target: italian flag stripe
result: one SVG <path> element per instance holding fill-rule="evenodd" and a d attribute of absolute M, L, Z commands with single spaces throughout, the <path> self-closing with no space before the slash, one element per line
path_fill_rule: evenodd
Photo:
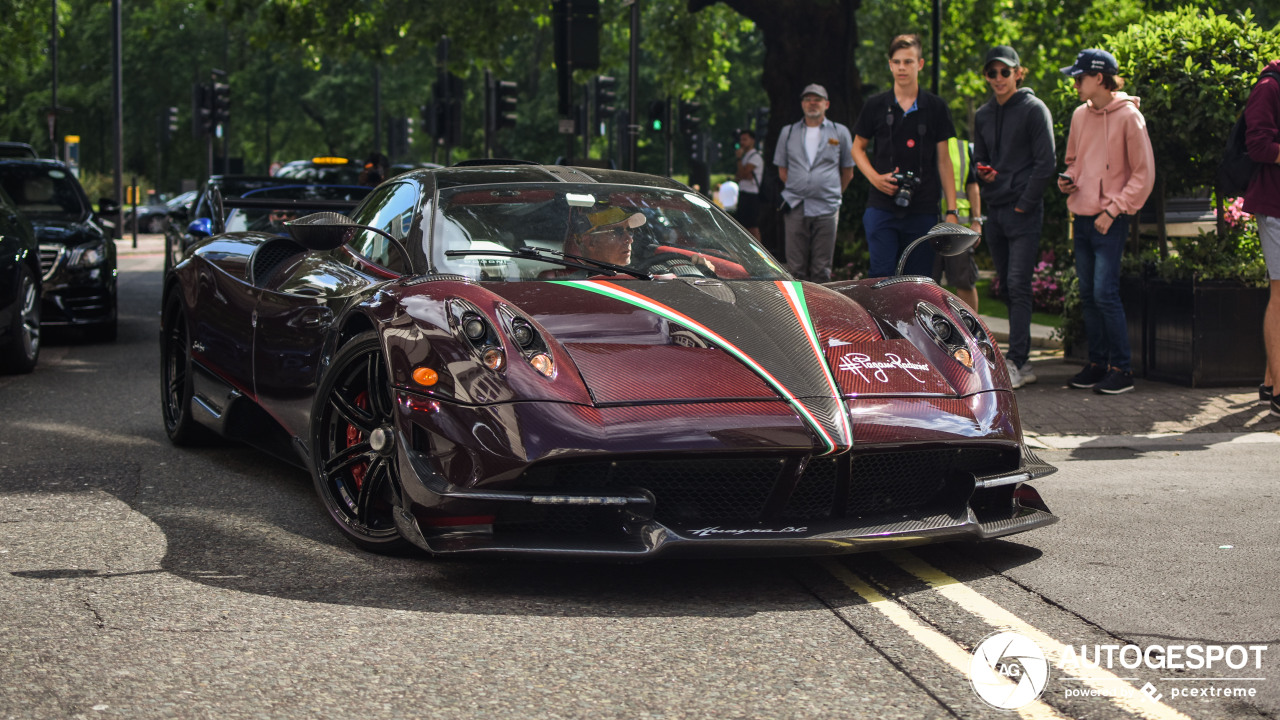
<path fill-rule="evenodd" d="M 795 281 L 776 281 L 777 286 L 788 301 L 799 322 L 803 328 L 834 398 L 842 404 L 842 394 L 828 366 L 814 325 L 807 308 L 802 283 Z M 847 415 L 841 407 L 837 421 L 838 427 L 845 445 L 852 445 L 852 434 Z"/>
<path fill-rule="evenodd" d="M 701 323 L 669 307 L 607 281 L 562 280 L 549 282 L 570 286 L 616 299 L 644 309 L 686 326 L 720 346 L 743 362 L 783 396 L 817 433 L 827 448 L 825 454 L 835 452 L 839 446 L 808 409 L 779 381 L 763 367 L 740 349 Z"/>

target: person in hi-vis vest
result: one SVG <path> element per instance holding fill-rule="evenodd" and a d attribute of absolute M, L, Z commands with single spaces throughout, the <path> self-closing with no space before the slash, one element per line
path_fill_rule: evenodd
<path fill-rule="evenodd" d="M 972 167 L 972 145 L 952 136 L 946 143 L 950 155 L 956 192 L 956 207 L 959 223 L 967 226 L 981 234 L 982 228 L 981 203 L 977 179 Z M 945 269 L 945 283 L 954 288 L 954 294 L 977 312 L 979 308 L 979 299 L 976 287 L 978 271 L 974 257 L 974 247 L 959 255 L 947 257 L 935 256 L 932 278 L 941 285 Z"/>

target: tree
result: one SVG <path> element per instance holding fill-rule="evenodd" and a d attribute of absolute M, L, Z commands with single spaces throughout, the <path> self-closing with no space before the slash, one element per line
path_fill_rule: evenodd
<path fill-rule="evenodd" d="M 1163 208 L 1165 195 L 1213 185 L 1229 132 L 1262 68 L 1269 60 L 1280 56 L 1280 38 L 1253 22 L 1253 16 L 1247 9 L 1235 18 L 1188 6 L 1177 10 L 1154 14 L 1106 39 L 1120 62 L 1121 73 L 1132 85 L 1125 88 L 1140 97 L 1155 157 L 1157 183 L 1154 196 L 1160 227 L 1160 254 L 1167 255 Z M 1218 240 L 1223 243 L 1227 237 L 1222 196 L 1215 194 L 1218 219 Z"/>

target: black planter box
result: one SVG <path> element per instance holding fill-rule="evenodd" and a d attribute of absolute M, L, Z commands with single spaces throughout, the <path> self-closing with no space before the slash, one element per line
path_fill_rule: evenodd
<path fill-rule="evenodd" d="M 1269 289 L 1245 287 L 1227 283 L 1149 280 L 1145 281 L 1145 368 L 1147 378 L 1198 387 L 1244 386 L 1258 383 L 1262 379 L 1265 366 L 1265 350 L 1262 331 L 1263 320 L 1269 297 Z"/>

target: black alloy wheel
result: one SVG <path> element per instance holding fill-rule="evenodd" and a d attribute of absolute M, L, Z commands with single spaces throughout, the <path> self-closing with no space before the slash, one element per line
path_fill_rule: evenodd
<path fill-rule="evenodd" d="M 208 438 L 209 432 L 194 420 L 191 409 L 193 392 L 192 365 L 189 327 L 180 297 L 175 291 L 168 300 L 162 317 L 161 346 L 161 373 L 162 411 L 166 433 L 172 443 L 181 446 L 195 445 Z"/>
<path fill-rule="evenodd" d="M 312 472 L 317 492 L 334 522 L 350 541 L 363 549 L 384 554 L 404 553 L 413 547 L 401 537 L 393 521 L 400 485 L 396 459 L 395 408 L 390 379 L 376 332 L 368 331 L 354 338 L 340 349 L 320 385 L 311 417 L 312 437 Z"/>
<path fill-rule="evenodd" d="M 41 304 L 40 289 L 32 270 L 24 263 L 19 266 L 17 303 L 10 328 L 8 344 L 0 347 L 0 371 L 11 374 L 23 374 L 32 372 L 37 364 L 40 347 L 40 320 Z"/>
<path fill-rule="evenodd" d="M 145 222 L 145 232 L 152 234 L 156 234 L 163 233 L 165 228 L 165 217 L 163 216 L 155 215 L 148 218 Z"/>

